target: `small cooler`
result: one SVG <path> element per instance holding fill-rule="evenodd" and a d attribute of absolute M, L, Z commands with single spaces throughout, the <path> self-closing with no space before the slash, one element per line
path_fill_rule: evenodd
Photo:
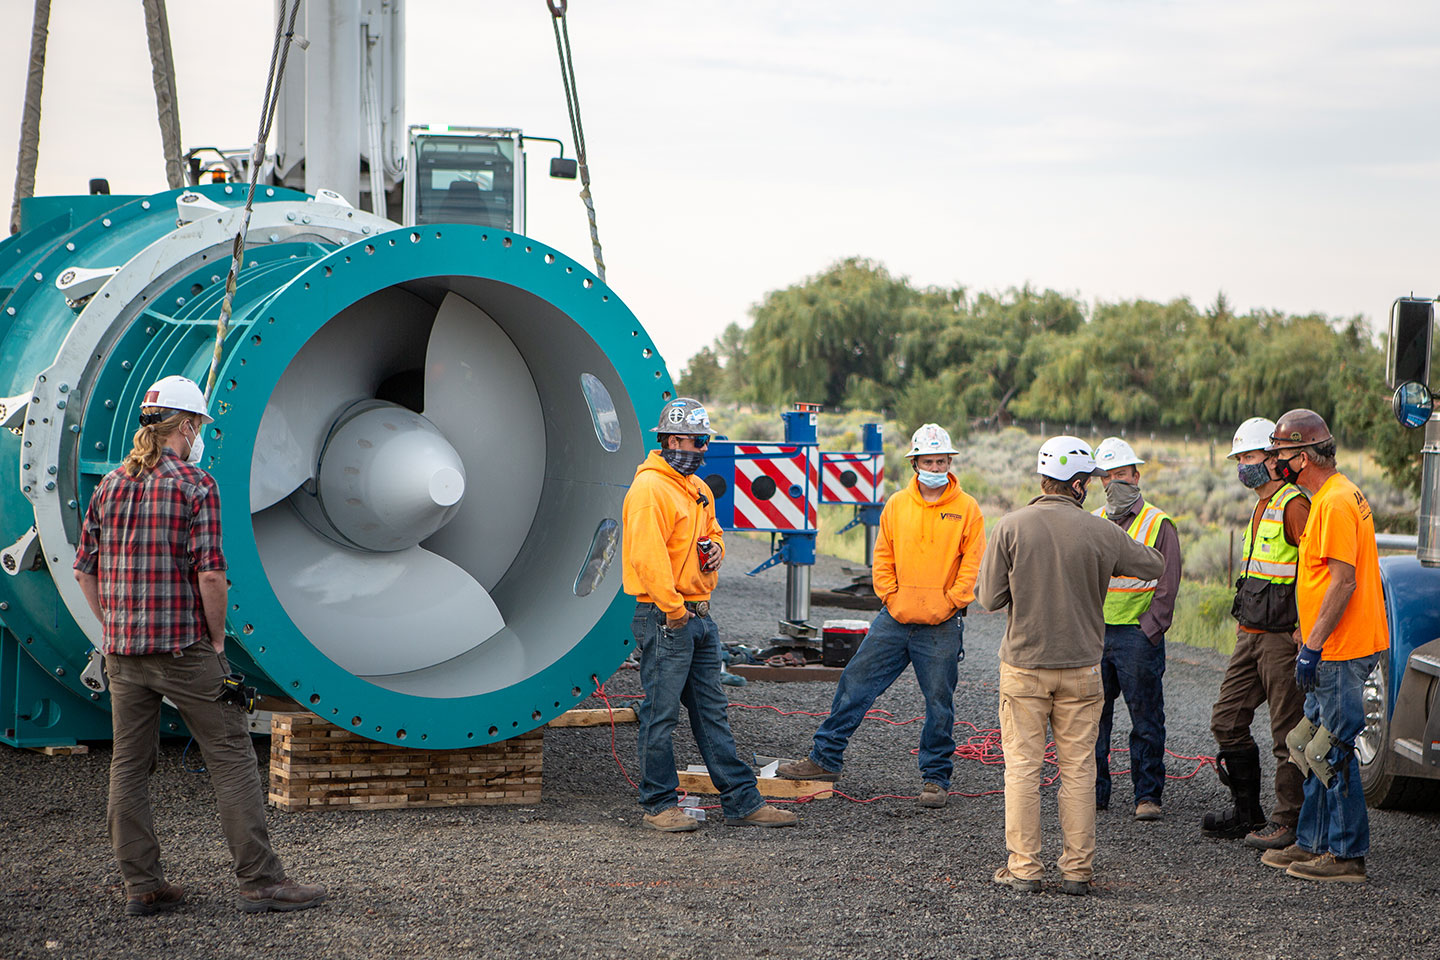
<path fill-rule="evenodd" d="M 823 666 L 844 667 L 854 655 L 868 632 L 869 622 L 865 620 L 827 620 L 822 623 L 822 662 Z"/>

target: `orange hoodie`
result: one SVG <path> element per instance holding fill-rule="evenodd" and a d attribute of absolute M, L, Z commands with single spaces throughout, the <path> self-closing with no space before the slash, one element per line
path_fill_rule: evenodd
<path fill-rule="evenodd" d="M 928 503 L 921 495 L 917 478 L 889 498 L 881 514 L 879 533 L 874 550 L 873 585 L 891 616 L 901 623 L 937 624 L 953 617 L 974 599 L 974 586 L 986 542 L 983 517 L 975 499 L 961 490 L 953 475 L 938 500 Z"/>
<path fill-rule="evenodd" d="M 712 491 L 698 476 L 681 476 L 663 460 L 658 451 L 652 451 L 637 469 L 635 478 L 624 499 L 622 518 L 622 562 L 624 591 L 643 603 L 653 603 L 671 618 L 680 616 L 684 601 L 708 600 L 718 580 L 718 572 L 702 572 L 697 545 L 698 539 L 708 536 L 723 552 L 723 533 L 715 518 Z"/>

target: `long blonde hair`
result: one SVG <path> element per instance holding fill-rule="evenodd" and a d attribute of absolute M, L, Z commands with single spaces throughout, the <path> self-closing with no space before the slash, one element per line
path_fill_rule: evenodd
<path fill-rule="evenodd" d="M 196 414 L 159 407 L 142 407 L 142 416 L 160 415 L 164 418 L 157 422 L 140 425 L 132 439 L 132 449 L 121 464 L 131 478 L 152 470 L 156 466 L 166 446 L 166 441 L 179 430 L 182 424 L 191 419 L 198 420 Z"/>

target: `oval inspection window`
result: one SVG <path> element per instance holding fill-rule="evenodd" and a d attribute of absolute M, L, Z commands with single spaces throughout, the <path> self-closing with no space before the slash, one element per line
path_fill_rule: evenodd
<path fill-rule="evenodd" d="M 600 522 L 594 535 L 588 555 L 577 576 L 573 589 L 574 594 L 578 597 L 584 597 L 592 593 L 604 578 L 620 544 L 620 526 L 614 519 L 606 518 Z"/>
<path fill-rule="evenodd" d="M 584 373 L 580 379 L 583 392 L 587 401 L 598 440 L 607 452 L 617 452 L 621 444 L 621 430 L 617 412 L 610 394 L 602 382 L 592 374 Z"/>

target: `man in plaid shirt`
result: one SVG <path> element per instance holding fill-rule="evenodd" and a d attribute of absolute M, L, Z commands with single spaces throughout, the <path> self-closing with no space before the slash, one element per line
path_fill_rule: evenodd
<path fill-rule="evenodd" d="M 222 549 L 219 494 L 214 479 L 197 465 L 203 451 L 202 426 L 211 422 L 200 387 L 184 377 L 167 377 L 147 390 L 133 447 L 121 467 L 104 476 L 88 505 L 74 565 L 77 581 L 103 628 L 102 645 L 111 698 L 113 743 L 108 810 L 109 833 L 126 886 L 126 915 L 146 915 L 181 904 L 184 890 L 165 880 L 149 802 L 149 777 L 156 763 L 162 697 L 173 702 L 200 748 L 212 780 L 222 824 L 242 889 L 239 905 L 246 912 L 305 909 L 321 902 L 326 888 L 289 881 L 268 839 L 257 761 L 243 710 L 220 700 L 230 668 L 224 654 L 227 594 L 226 564 Z"/>

